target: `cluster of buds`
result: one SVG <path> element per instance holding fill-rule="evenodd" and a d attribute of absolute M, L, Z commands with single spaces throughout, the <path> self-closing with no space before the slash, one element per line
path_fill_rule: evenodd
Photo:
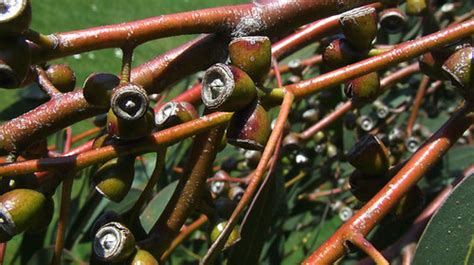
<path fill-rule="evenodd" d="M 201 95 L 206 108 L 212 111 L 228 111 L 235 112 L 231 120 L 226 134 L 227 142 L 231 144 L 245 149 L 258 150 L 262 150 L 266 143 L 270 134 L 270 123 L 266 109 L 261 104 L 259 98 L 259 94 L 263 93 L 262 88 L 262 81 L 270 69 L 271 59 L 271 45 L 270 40 L 266 37 L 255 36 L 251 37 L 243 37 L 234 39 L 229 45 L 229 49 L 230 65 L 220 63 L 213 66 L 206 71 L 203 78 L 203 87 Z"/>

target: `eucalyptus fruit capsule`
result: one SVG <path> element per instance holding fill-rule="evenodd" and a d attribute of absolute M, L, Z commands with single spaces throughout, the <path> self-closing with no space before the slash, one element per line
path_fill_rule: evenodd
<path fill-rule="evenodd" d="M 98 106 L 106 108 L 110 107 L 110 100 L 113 89 L 119 85 L 120 79 L 116 75 L 108 73 L 93 73 L 86 78 L 83 87 L 83 93 L 84 97 L 88 103 Z"/>
<path fill-rule="evenodd" d="M 282 142 L 282 146 L 285 152 L 289 152 L 290 153 L 299 150 L 302 146 L 302 140 L 299 134 L 292 132 L 294 133 L 290 133 L 284 137 Z"/>
<path fill-rule="evenodd" d="M 218 111 L 236 111 L 244 108 L 250 104 L 257 96 L 257 90 L 254 83 L 248 74 L 236 67 L 218 63 L 207 70 L 204 75 L 202 83 L 201 97 L 203 102 L 208 109 Z"/>
<path fill-rule="evenodd" d="M 152 109 L 149 109 L 146 114 L 137 120 L 125 120 L 120 118 L 116 116 L 112 109 L 110 109 L 107 115 L 107 132 L 113 137 L 120 140 L 131 140 L 138 139 L 150 134 L 154 128 L 155 122 L 154 113 Z"/>
<path fill-rule="evenodd" d="M 184 102 L 169 102 L 162 106 L 158 111 L 155 116 L 155 124 L 158 129 L 164 129 L 183 123 L 190 121 L 199 117 L 198 113 L 192 104 L 182 101 Z"/>
<path fill-rule="evenodd" d="M 105 197 L 115 202 L 120 202 L 128 193 L 131 187 L 133 181 L 134 175 L 134 166 L 135 156 L 124 156 L 109 161 L 100 167 L 95 173 L 93 177 L 93 180 L 96 190 Z"/>
<path fill-rule="evenodd" d="M 407 0 L 406 3 L 406 13 L 411 16 L 421 16 L 427 13 L 428 11 L 428 5 L 426 0 Z"/>
<path fill-rule="evenodd" d="M 46 72 L 47 76 L 50 81 L 60 92 L 64 93 L 72 91 L 75 87 L 76 83 L 76 77 L 74 72 L 68 65 L 62 64 L 52 64 L 47 67 Z"/>
<path fill-rule="evenodd" d="M 248 36 L 237 38 L 231 41 L 229 45 L 229 57 L 232 65 L 236 66 L 248 74 L 255 83 L 261 83 L 264 78 L 268 73 L 271 65 L 271 43 L 268 37 L 264 36 Z"/>
<path fill-rule="evenodd" d="M 379 76 L 377 72 L 373 72 L 354 79 L 347 83 L 344 90 L 346 96 L 352 100 L 354 104 L 359 105 L 359 106 L 373 101 L 381 94 L 382 90 L 380 84 L 380 80 Z"/>
<path fill-rule="evenodd" d="M 347 40 L 355 47 L 363 50 L 367 50 L 371 47 L 374 40 L 377 34 L 378 20 L 376 9 L 372 7 L 359 7 L 361 8 L 356 8 L 341 14 L 339 21 L 342 30 Z"/>
<path fill-rule="evenodd" d="M 474 100 L 474 76 L 473 72 L 474 56 L 474 47 L 465 47 L 457 51 L 448 58 L 443 64 L 442 68 L 446 76 L 451 80 L 452 84 L 456 86 L 459 90 L 462 95 L 468 100 Z"/>
<path fill-rule="evenodd" d="M 325 48 L 322 54 L 323 62 L 329 66 L 333 68 L 338 68 L 355 62 L 363 57 L 363 54 L 354 47 L 344 38 L 340 38 L 333 41 Z"/>
<path fill-rule="evenodd" d="M 31 5 L 29 0 L 17 0 L 13 1 L 2 1 L 1 5 L 0 16 L 0 37 L 9 36 L 15 36 L 23 34 L 29 28 L 32 18 Z"/>
<path fill-rule="evenodd" d="M 45 195 L 37 191 L 29 189 L 15 189 L 0 196 L 0 241 L 5 242 L 9 240 L 14 236 L 26 230 L 31 227 L 35 227 L 40 226 L 44 222 L 41 218 L 46 218 L 49 216 L 44 216 L 47 199 Z"/>
<path fill-rule="evenodd" d="M 380 26 L 386 33 L 391 34 L 395 34 L 399 33 L 405 29 L 408 19 L 405 14 L 404 14 L 397 8 L 388 8 L 390 9 L 383 10 L 380 14 L 380 22 L 379 20 Z"/>
<path fill-rule="evenodd" d="M 376 136 L 371 134 L 367 134 L 359 140 L 350 150 L 346 155 L 347 161 L 357 169 L 367 175 L 381 175 L 385 174 L 388 170 L 390 165 L 389 160 L 389 154 L 388 150 L 381 140 Z"/>
<path fill-rule="evenodd" d="M 29 71 L 31 58 L 31 54 L 29 46 L 25 38 L 21 37 L 9 37 L 1 40 L 0 43 L 0 87 L 5 88 L 16 88 L 20 87 L 22 83 L 26 78 Z"/>
<path fill-rule="evenodd" d="M 388 181 L 388 178 L 384 175 L 373 176 L 369 176 L 357 169 L 350 175 L 349 180 L 350 190 L 353 195 L 360 201 L 365 202 L 369 201 Z"/>
<path fill-rule="evenodd" d="M 47 197 L 45 203 L 41 212 L 41 217 L 31 223 L 30 227 L 27 228 L 26 232 L 32 234 L 37 234 L 42 232 L 45 231 L 51 222 L 53 218 L 54 212 L 54 201 L 51 197 Z"/>
<path fill-rule="evenodd" d="M 130 83 L 124 83 L 113 89 L 112 94 L 110 101 L 111 108 L 117 117 L 124 120 L 130 121 L 134 121 L 138 120 L 144 116 L 148 109 L 149 105 L 149 99 L 145 90 L 140 86 L 136 84 Z"/>
<path fill-rule="evenodd" d="M 227 248 L 231 246 L 236 243 L 240 239 L 240 235 L 237 224 L 232 230 L 225 244 L 225 248 Z M 228 221 L 224 221 L 217 224 L 217 225 L 213 227 L 210 237 L 211 242 L 215 242 L 224 229 Z"/>
<path fill-rule="evenodd" d="M 111 222 L 102 226 L 96 233 L 93 240 L 93 252 L 95 257 L 101 261 L 109 263 L 115 263 L 124 261 L 131 256 L 136 249 L 136 245 L 134 236 L 130 230 L 122 224 L 118 222 Z"/>
<path fill-rule="evenodd" d="M 246 108 L 238 111 L 234 113 L 230 121 L 226 136 L 227 138 L 227 142 L 231 144 L 245 149 L 256 150 L 263 150 L 264 147 L 269 137 L 271 131 L 270 126 L 270 122 L 266 110 L 260 105 L 258 101 L 256 101 Z"/>
<path fill-rule="evenodd" d="M 147 251 L 140 249 L 138 249 L 133 257 L 132 262 L 131 260 L 130 265 L 159 265 L 158 261 Z"/>

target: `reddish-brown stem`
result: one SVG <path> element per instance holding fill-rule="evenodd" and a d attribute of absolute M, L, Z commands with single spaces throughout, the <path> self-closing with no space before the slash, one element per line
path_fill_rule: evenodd
<path fill-rule="evenodd" d="M 182 229 L 178 235 L 171 243 L 167 250 L 165 251 L 161 257 L 159 263 L 163 263 L 176 248 L 178 246 L 186 239 L 195 231 L 208 222 L 208 218 L 204 215 L 201 215 L 199 218 L 189 225 Z"/>
<path fill-rule="evenodd" d="M 447 186 L 440 192 L 437 195 L 422 212 L 418 216 L 413 223 L 409 230 L 398 240 L 392 245 L 388 248 L 382 251 L 383 255 L 389 260 L 396 258 L 399 254 L 401 249 L 405 246 L 411 243 L 414 243 L 418 240 L 429 221 L 435 212 L 441 207 L 444 202 L 449 196 L 456 185 L 465 178 L 471 175 L 473 173 L 469 171 L 474 169 L 474 164 L 473 164 L 465 170 L 462 176 L 453 181 L 450 185 Z M 358 265 L 367 265 L 372 263 L 367 259 L 359 261 Z"/>
<path fill-rule="evenodd" d="M 98 133 L 103 129 L 99 127 L 95 127 L 81 133 L 74 135 L 71 140 L 72 144 L 73 144 L 86 138 L 89 137 Z M 48 146 L 48 150 L 54 150 L 57 148 L 55 144 Z"/>
<path fill-rule="evenodd" d="M 31 173 L 38 171 L 59 170 L 63 168 L 79 170 L 80 169 L 100 162 L 104 162 L 119 156 L 156 151 L 159 147 L 168 146 L 188 137 L 195 135 L 227 123 L 230 119 L 233 113 L 223 112 L 216 112 L 192 121 L 163 130 L 137 141 L 126 144 L 115 145 L 111 145 L 74 155 L 63 157 L 37 159 L 2 165 L 0 168 L 0 176 L 10 176 Z"/>
<path fill-rule="evenodd" d="M 334 189 L 327 190 L 314 192 L 314 193 L 303 195 L 298 196 L 298 199 L 304 199 L 310 201 L 315 201 L 320 198 L 333 195 L 346 191 L 347 189 L 338 188 L 334 188 Z"/>
<path fill-rule="evenodd" d="M 127 44 L 137 45 L 150 40 L 177 35 L 220 32 L 229 34 L 235 37 L 275 31 L 284 31 L 309 22 L 316 19 L 331 15 L 361 4 L 367 1 L 349 0 L 327 0 L 323 1 L 302 0 L 298 1 L 273 1 L 263 4 L 246 4 L 231 6 L 211 8 L 181 13 L 165 15 L 131 22 L 60 33 L 54 35 L 59 41 L 57 46 L 53 49 L 37 49 L 32 45 L 34 62 L 39 62 L 93 50 L 115 47 L 122 47 Z"/>
<path fill-rule="evenodd" d="M 286 92 L 276 122 L 275 126 L 270 136 L 263 152 L 260 160 L 250 180 L 249 184 L 242 197 L 225 226 L 221 233 L 208 250 L 206 254 L 201 261 L 201 264 L 212 264 L 218 254 L 223 247 L 232 230 L 236 223 L 238 218 L 248 204 L 249 204 L 262 180 L 262 177 L 265 171 L 282 134 L 283 134 L 285 124 L 287 120 L 294 98 L 293 94 L 289 92 Z"/>
<path fill-rule="evenodd" d="M 2 242 L 4 243 L 0 243 L 0 265 L 2 265 L 4 262 L 4 258 L 6 254 L 7 246 L 7 242 Z"/>
<path fill-rule="evenodd" d="M 48 96 L 52 98 L 56 96 L 61 94 L 61 92 L 55 87 L 54 86 L 48 78 L 46 73 L 41 67 L 37 66 L 35 68 L 37 75 L 37 81 L 40 87 Z"/>
<path fill-rule="evenodd" d="M 310 140 L 313 135 L 322 130 L 344 115 L 354 107 L 351 101 L 347 101 L 342 105 L 319 121 L 315 124 L 304 131 L 300 133 L 301 139 L 305 141 Z M 414 63 L 395 72 L 382 79 L 380 83 L 383 90 L 385 90 L 389 88 L 396 83 L 409 76 L 419 71 L 419 67 L 418 63 Z"/>
<path fill-rule="evenodd" d="M 420 55 L 436 47 L 440 47 L 457 39 L 471 35 L 474 31 L 474 19 L 452 26 L 440 31 L 409 42 L 398 45 L 393 49 L 387 52 L 347 66 L 299 83 L 287 86 L 288 91 L 294 93 L 297 98 L 303 97 L 317 92 L 325 88 L 328 88 L 359 76 L 386 68 Z"/>
<path fill-rule="evenodd" d="M 355 234 L 349 239 L 347 239 L 361 250 L 363 251 L 373 259 L 377 265 L 389 265 L 389 263 L 384 257 L 370 242 L 366 240 L 364 236 L 360 234 Z"/>
<path fill-rule="evenodd" d="M 232 182 L 237 183 L 248 184 L 248 181 L 250 181 L 246 178 L 241 178 L 229 177 L 225 176 L 227 177 L 218 177 L 208 178 L 207 181 L 208 183 L 215 182 L 220 182 L 218 181 L 227 182 Z"/>
<path fill-rule="evenodd" d="M 429 82 L 430 80 L 428 76 L 424 75 L 421 80 L 418 89 L 417 93 L 412 106 L 412 110 L 408 119 L 406 127 L 406 133 L 408 137 L 412 135 L 413 127 L 416 121 L 421 104 L 429 86 Z"/>
<path fill-rule="evenodd" d="M 134 48 L 135 47 L 126 46 L 122 48 L 122 66 L 120 78 L 120 82 L 123 83 L 130 83 L 132 64 Z"/>
<path fill-rule="evenodd" d="M 275 57 L 280 59 L 285 57 L 297 50 L 301 49 L 303 47 L 308 43 L 326 36 L 336 33 L 339 29 L 339 19 L 340 15 L 335 15 L 330 17 L 319 20 L 307 25 L 302 29 L 291 35 L 281 40 L 276 44 L 272 47 L 272 51 Z M 379 3 L 376 3 L 369 5 L 375 8 L 379 9 L 383 6 Z"/>
<path fill-rule="evenodd" d="M 279 70 L 277 59 L 274 57 L 272 58 L 273 72 L 274 74 L 277 82 L 277 86 L 279 87 L 283 87 L 283 84 L 281 74 Z"/>
<path fill-rule="evenodd" d="M 218 150 L 219 143 L 221 142 L 225 128 L 223 125 L 212 130 L 196 135 L 193 144 L 187 165 L 170 200 L 167 204 L 162 214 L 150 231 L 148 239 L 141 245 L 145 248 L 150 250 L 156 258 L 160 258 L 169 246 L 181 228 L 189 214 L 194 210 L 196 206 L 204 197 L 204 193 L 206 190 L 206 180 L 212 171 L 212 166 Z"/>
<path fill-rule="evenodd" d="M 450 117 L 451 118 L 421 147 L 389 182 L 361 209 L 349 220 L 342 226 L 322 245 L 304 261 L 304 264 L 329 264 L 334 262 L 344 254 L 343 242 L 355 233 L 359 233 L 365 235 L 390 211 L 409 189 L 413 187 L 430 168 L 439 161 L 442 157 L 463 133 L 466 129 L 470 127 L 474 121 L 474 114 L 471 106 L 465 105 Z"/>

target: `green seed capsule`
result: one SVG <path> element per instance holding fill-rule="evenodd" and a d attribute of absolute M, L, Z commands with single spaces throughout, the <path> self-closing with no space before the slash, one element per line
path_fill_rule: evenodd
<path fill-rule="evenodd" d="M 94 184 L 97 191 L 105 197 L 115 202 L 120 202 L 128 193 L 131 187 L 133 181 L 134 175 L 134 166 L 135 156 L 127 156 L 125 157 L 121 157 L 109 161 L 100 167 L 96 172 L 93 177 Z"/>
<path fill-rule="evenodd" d="M 269 72 L 271 64 L 271 43 L 268 37 L 262 36 L 249 36 L 247 37 L 242 37 L 234 39 L 229 45 L 229 56 L 232 64 L 238 67 L 249 75 L 255 83 L 260 83 Z"/>
<path fill-rule="evenodd" d="M 162 106 L 159 110 L 155 116 L 155 123 L 158 129 L 164 129 L 183 123 L 190 121 L 199 117 L 198 113 L 192 104 L 182 101 L 184 102 L 169 102 Z"/>
<path fill-rule="evenodd" d="M 139 249 L 134 256 L 130 264 L 131 265 L 159 265 L 158 261 L 147 251 Z"/>
<path fill-rule="evenodd" d="M 462 95 L 468 100 L 474 100 L 474 76 L 473 72 L 474 56 L 474 47 L 467 47 L 457 51 L 448 58 L 445 62 L 442 67 L 446 76 L 451 80 L 452 84 L 456 86 L 459 90 Z"/>
<path fill-rule="evenodd" d="M 245 149 L 256 150 L 263 150 L 271 131 L 270 126 L 270 122 L 266 111 L 256 100 L 253 104 L 242 110 L 235 112 L 230 121 L 226 136 L 227 136 L 227 142 L 231 144 Z"/>
<path fill-rule="evenodd" d="M 154 118 L 154 112 L 150 108 L 144 116 L 137 120 L 125 120 L 118 118 L 115 114 L 112 109 L 110 109 L 107 116 L 107 132 L 112 136 L 117 139 L 122 140 L 131 140 L 138 139 L 150 134 L 154 128 L 155 119 Z"/>
<path fill-rule="evenodd" d="M 428 6 L 426 0 L 407 0 L 406 3 L 406 13 L 411 16 L 421 16 L 427 13 L 428 11 Z"/>
<path fill-rule="evenodd" d="M 44 206 L 39 218 L 36 218 L 37 221 L 31 223 L 30 227 L 27 229 L 27 233 L 33 234 L 37 234 L 42 232 L 45 231 L 51 222 L 53 218 L 54 212 L 54 201 L 51 197 L 47 197 L 47 199 Z"/>
<path fill-rule="evenodd" d="M 325 64 L 332 68 L 338 68 L 355 62 L 363 57 L 363 54 L 356 49 L 345 39 L 336 39 L 327 46 L 323 52 L 322 56 L 324 64 Z"/>
<path fill-rule="evenodd" d="M 374 40 L 377 34 L 377 25 L 378 19 L 376 9 L 372 7 L 359 7 L 361 8 L 356 8 L 341 14 L 339 21 L 343 32 L 347 40 L 355 47 L 363 50 L 367 50 L 371 47 Z"/>
<path fill-rule="evenodd" d="M 75 87 L 76 83 L 76 77 L 73 70 L 67 65 L 63 64 L 54 64 L 47 67 L 46 72 L 47 76 L 50 81 L 60 92 L 64 93 L 72 91 Z"/>
<path fill-rule="evenodd" d="M 389 154 L 388 150 L 381 140 L 379 140 L 378 137 L 371 134 L 367 134 L 356 143 L 346 155 L 347 161 L 357 169 L 363 172 L 364 174 L 376 176 L 383 175 L 388 171 L 390 165 L 389 162 Z"/>
<path fill-rule="evenodd" d="M 240 235 L 237 224 L 232 230 L 225 244 L 225 248 L 227 248 L 231 246 L 236 243 L 239 239 L 240 241 Z M 211 242 L 215 242 L 224 229 L 227 223 L 227 221 L 223 221 L 223 222 L 218 223 L 212 230 L 210 237 Z"/>
<path fill-rule="evenodd" d="M 120 85 L 113 89 L 112 94 L 110 101 L 111 108 L 117 117 L 124 120 L 130 121 L 134 121 L 138 120 L 144 116 L 147 111 L 149 107 L 149 99 L 147 94 L 145 90 L 140 86 L 136 84 L 130 83 L 125 83 Z"/>
<path fill-rule="evenodd" d="M 117 222 L 110 222 L 101 227 L 96 233 L 93 240 L 93 252 L 95 257 L 100 260 L 109 263 L 115 263 L 124 261 L 132 255 L 136 248 L 136 245 L 134 236 L 129 229 L 122 224 Z"/>
<path fill-rule="evenodd" d="M 257 90 L 253 81 L 245 72 L 236 67 L 218 63 L 206 71 L 202 82 L 203 86 L 201 92 L 201 97 L 206 107 L 211 110 L 220 111 L 236 111 L 244 108 L 250 104 L 257 96 Z"/>
<path fill-rule="evenodd" d="M 110 107 L 110 100 L 113 89 L 119 85 L 120 79 L 116 75 L 107 73 L 94 73 L 89 75 L 85 81 L 83 87 L 83 91 L 84 97 L 88 103 L 98 106 L 106 108 Z"/>
<path fill-rule="evenodd" d="M 366 75 L 361 76 L 350 81 L 345 87 L 344 91 L 347 97 L 351 99 L 353 103 L 359 106 L 371 102 L 377 98 L 381 94 L 382 90 L 380 84 L 380 80 L 379 76 L 377 72 L 373 72 Z"/>
<path fill-rule="evenodd" d="M 15 235 L 24 231 L 30 227 L 34 227 L 40 222 L 39 218 L 43 218 L 45 207 L 47 203 L 47 198 L 41 193 L 37 191 L 28 189 L 17 189 L 8 192 L 0 196 L 0 241 L 5 242 Z"/>

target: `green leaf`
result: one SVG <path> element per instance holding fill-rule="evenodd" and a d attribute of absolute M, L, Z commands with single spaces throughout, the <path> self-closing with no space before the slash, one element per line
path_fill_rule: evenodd
<path fill-rule="evenodd" d="M 418 245 L 413 264 L 474 264 L 474 211 L 472 210 L 474 206 L 474 176 L 471 175 L 457 186 L 449 197 L 429 223 Z"/>
<path fill-rule="evenodd" d="M 140 220 L 145 231 L 148 233 L 155 223 L 158 218 L 162 213 L 171 197 L 176 188 L 178 181 L 174 181 L 168 185 L 164 188 L 157 194 L 154 197 L 147 206 L 143 212 L 140 216 Z"/>
<path fill-rule="evenodd" d="M 50 264 L 54 253 L 54 249 L 53 247 L 49 247 L 40 250 L 33 255 L 33 256 L 29 261 L 27 264 L 28 265 L 46 264 Z M 76 257 L 70 252 L 66 250 L 63 250 L 63 252 L 61 256 L 61 264 L 76 265 L 80 265 L 85 263 L 81 260 Z"/>
<path fill-rule="evenodd" d="M 242 225 L 241 234 L 241 239 L 232 249 L 230 256 L 228 260 L 228 264 L 258 264 L 258 263 L 263 246 L 266 241 L 270 226 L 274 221 L 274 217 L 280 201 L 283 200 L 285 192 L 283 180 L 276 174 L 272 174 L 268 178 L 262 185 L 248 212 Z"/>

